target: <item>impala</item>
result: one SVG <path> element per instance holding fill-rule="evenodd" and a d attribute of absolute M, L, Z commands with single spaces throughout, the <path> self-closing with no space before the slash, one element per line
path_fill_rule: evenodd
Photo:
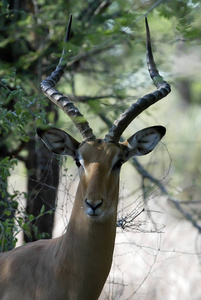
<path fill-rule="evenodd" d="M 64 131 L 54 128 L 43 130 L 38 129 L 38 134 L 49 149 L 57 155 L 70 155 L 78 166 L 80 179 L 77 190 L 71 215 L 65 234 L 57 238 L 49 240 L 42 240 L 27 244 L 0 255 L 0 300 L 62 300 L 66 299 L 73 300 L 94 300 L 98 298 L 103 288 L 111 267 L 115 240 L 119 186 L 119 175 L 121 166 L 132 157 L 146 154 L 153 150 L 164 135 L 166 130 L 161 126 L 150 127 L 137 132 L 124 142 L 119 142 L 121 135 L 134 118 L 147 108 L 170 93 L 170 85 L 159 75 L 152 54 L 149 28 L 146 18 L 147 60 L 148 68 L 157 90 L 141 98 L 118 117 L 103 139 L 97 139 L 83 116 L 70 100 L 64 95 L 58 92 L 55 88 L 56 83 L 60 80 L 65 68 L 64 59 L 64 52 L 55 71 L 41 83 L 42 92 L 52 101 L 60 107 L 70 117 L 81 133 L 83 139 L 80 143 Z M 65 41 L 69 41 L 72 16 L 69 22 Z"/>

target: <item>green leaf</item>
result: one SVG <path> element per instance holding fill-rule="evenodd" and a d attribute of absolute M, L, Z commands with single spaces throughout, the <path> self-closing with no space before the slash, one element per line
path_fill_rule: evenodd
<path fill-rule="evenodd" d="M 40 212 L 40 216 L 41 215 L 45 212 L 45 205 L 42 205 Z"/>

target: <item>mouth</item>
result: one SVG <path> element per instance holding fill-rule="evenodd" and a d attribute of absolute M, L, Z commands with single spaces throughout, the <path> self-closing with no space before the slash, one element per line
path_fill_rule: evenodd
<path fill-rule="evenodd" d="M 101 219 L 102 219 L 103 215 L 104 217 L 104 212 L 98 212 L 91 210 L 93 211 L 85 211 L 85 213 L 89 219 L 90 218 L 92 220 L 97 221 Z"/>

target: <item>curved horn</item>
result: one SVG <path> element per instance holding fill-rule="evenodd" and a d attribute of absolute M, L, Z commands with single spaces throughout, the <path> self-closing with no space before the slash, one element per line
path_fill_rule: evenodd
<path fill-rule="evenodd" d="M 155 64 L 152 52 L 151 44 L 151 40 L 149 28 L 147 18 L 145 18 L 146 32 L 146 52 L 148 69 L 151 77 L 154 83 L 157 88 L 157 90 L 138 99 L 139 100 L 135 103 L 123 113 L 120 116 L 114 123 L 112 127 L 110 128 L 108 133 L 105 137 L 106 142 L 118 142 L 121 136 L 124 131 L 133 120 L 143 111 L 147 109 L 147 108 L 168 95 L 171 91 L 171 87 L 167 82 L 163 80 L 158 71 Z"/>
<path fill-rule="evenodd" d="M 45 95 L 53 102 L 58 106 L 69 116 L 80 132 L 84 140 L 95 140 L 95 137 L 92 130 L 89 125 L 89 124 L 82 114 L 80 112 L 76 106 L 68 99 L 68 97 L 57 91 L 55 88 L 56 83 L 59 82 L 60 79 L 64 72 L 66 65 L 66 63 L 64 59 L 66 53 L 64 48 L 62 54 L 62 55 L 56 68 L 54 72 L 44 80 L 42 81 L 40 86 L 43 93 Z M 65 39 L 65 43 L 69 42 L 70 36 L 71 26 L 72 20 L 72 16 L 71 14 L 70 19 L 68 25 Z"/>

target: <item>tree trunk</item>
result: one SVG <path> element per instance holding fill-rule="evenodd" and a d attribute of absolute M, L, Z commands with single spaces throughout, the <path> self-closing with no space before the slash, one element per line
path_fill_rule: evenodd
<path fill-rule="evenodd" d="M 26 218 L 29 224 L 29 231 L 24 233 L 24 238 L 25 242 L 35 241 L 41 238 L 51 238 L 54 221 L 54 215 L 56 203 L 57 192 L 59 181 L 59 162 L 56 156 L 51 153 L 41 141 L 38 141 L 39 145 L 38 149 L 36 149 L 36 142 L 34 136 L 28 144 L 28 153 L 29 153 L 26 165 L 27 169 L 29 173 L 28 180 L 28 193 L 26 211 L 27 215 L 33 215 L 34 217 L 33 221 L 29 222 L 29 217 Z"/>

